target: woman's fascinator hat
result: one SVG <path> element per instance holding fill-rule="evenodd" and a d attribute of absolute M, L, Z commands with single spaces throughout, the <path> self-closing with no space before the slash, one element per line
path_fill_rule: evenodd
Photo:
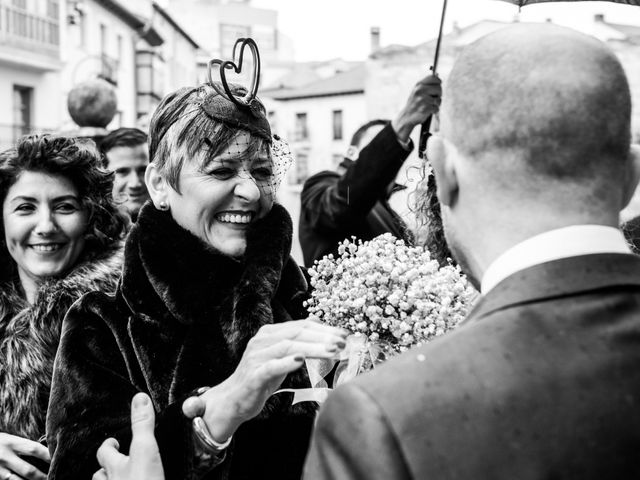
<path fill-rule="evenodd" d="M 205 114 L 215 121 L 223 123 L 230 127 L 244 130 L 265 140 L 271 147 L 271 156 L 274 163 L 274 172 L 277 186 L 281 181 L 293 160 L 288 145 L 276 135 L 272 135 L 271 127 L 268 121 L 265 107 L 257 96 L 260 79 L 261 66 L 258 48 L 254 40 L 250 38 L 239 38 L 233 47 L 232 60 L 211 59 L 208 64 L 208 83 L 214 90 L 204 98 L 201 107 Z M 250 83 L 249 88 L 237 84 L 229 83 L 227 79 L 227 72 L 242 73 L 243 67 L 252 68 L 249 77 Z M 244 63 L 246 50 L 251 53 L 251 62 Z M 214 80 L 217 74 L 219 80 Z"/>
<path fill-rule="evenodd" d="M 257 98 L 251 99 L 251 107 L 239 107 L 223 95 L 216 90 L 206 97 L 201 106 L 202 110 L 211 118 L 216 121 L 226 124 L 233 128 L 238 128 L 249 132 L 262 138 L 270 144 L 272 141 L 271 128 L 266 116 L 266 111 L 261 101 Z M 228 86 L 232 98 L 238 95 L 243 95 L 248 92 L 243 86 L 232 84 Z M 213 82 L 211 86 L 215 88 L 223 84 Z"/>

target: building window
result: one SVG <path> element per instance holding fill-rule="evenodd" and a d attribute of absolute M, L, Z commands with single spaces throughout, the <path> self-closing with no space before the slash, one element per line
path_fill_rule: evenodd
<path fill-rule="evenodd" d="M 296 113 L 295 123 L 294 140 L 301 141 L 299 140 L 304 140 L 308 139 L 307 113 Z"/>
<path fill-rule="evenodd" d="M 118 34 L 117 37 L 117 50 L 116 52 L 118 61 L 122 61 L 122 57 L 123 51 L 122 52 L 123 46 L 123 40 L 122 35 Z"/>
<path fill-rule="evenodd" d="M 138 86 L 137 93 L 137 113 L 138 117 L 151 113 L 155 108 L 164 94 L 164 76 L 165 64 L 163 58 L 154 51 L 150 50 L 140 50 L 136 52 L 136 81 Z"/>
<path fill-rule="evenodd" d="M 100 24 L 100 52 L 102 56 L 106 55 L 107 51 L 107 29 L 106 25 L 102 24 Z"/>
<path fill-rule="evenodd" d="M 276 112 L 274 111 L 268 111 L 267 115 L 267 119 L 271 128 L 272 133 L 275 134 L 277 133 L 277 125 Z"/>
<path fill-rule="evenodd" d="M 14 85 L 13 88 L 13 108 L 14 142 L 18 140 L 21 136 L 28 134 L 31 130 L 32 126 L 32 112 L 33 88 L 24 86 Z"/>
<path fill-rule="evenodd" d="M 343 140 L 343 114 L 342 110 L 335 110 L 332 112 L 333 138 L 335 140 Z"/>
<path fill-rule="evenodd" d="M 57 0 L 47 0 L 47 16 L 52 19 L 56 21 L 58 21 L 59 13 L 59 5 Z"/>
<path fill-rule="evenodd" d="M 14 0 L 13 5 L 14 9 L 3 9 L 5 17 L 4 22 L 7 27 L 7 29 L 10 33 L 23 38 L 31 38 L 30 32 L 28 29 L 28 22 L 32 17 L 28 16 L 26 12 L 22 11 L 26 8 L 25 4 L 21 2 L 17 2 Z"/>
<path fill-rule="evenodd" d="M 308 161 L 308 151 L 297 151 L 294 157 L 294 164 L 293 175 L 289 176 L 290 184 L 297 185 L 302 184 L 308 177 L 309 170 Z"/>

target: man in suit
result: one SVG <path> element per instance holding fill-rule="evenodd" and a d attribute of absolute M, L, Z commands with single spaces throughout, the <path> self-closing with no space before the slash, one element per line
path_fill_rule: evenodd
<path fill-rule="evenodd" d="M 299 239 L 303 254 L 305 266 L 310 267 L 318 260 L 331 253 L 337 255 L 339 243 L 354 236 L 362 240 L 370 240 L 377 236 L 388 232 L 408 243 L 413 243 L 413 236 L 405 223 L 389 204 L 391 195 L 403 187 L 394 182 L 397 174 L 413 149 L 413 145 L 410 136 L 416 125 L 423 123 L 427 117 L 438 111 L 442 92 L 440 78 L 430 74 L 416 84 L 404 107 L 392 122 L 379 119 L 368 122 L 359 128 L 354 134 L 347 154 L 338 172 L 324 171 L 315 174 L 306 181 L 301 192 L 301 209 L 299 221 Z"/>
<path fill-rule="evenodd" d="M 428 155 L 434 167 L 446 238 L 454 255 L 483 294 L 478 304 L 459 328 L 333 391 L 321 410 L 305 471 L 305 479 L 591 479 L 640 478 L 640 258 L 632 255 L 618 227 L 618 214 L 633 192 L 638 175 L 637 159 L 630 152 L 630 92 L 622 67 L 605 45 L 588 36 L 558 26 L 518 24 L 480 39 L 461 54 L 448 80 L 441 110 L 440 133 L 429 140 Z"/>

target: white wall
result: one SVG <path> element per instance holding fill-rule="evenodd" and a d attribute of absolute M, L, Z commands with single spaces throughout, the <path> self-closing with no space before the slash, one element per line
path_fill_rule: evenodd
<path fill-rule="evenodd" d="M 33 88 L 31 125 L 37 130 L 56 130 L 60 122 L 60 112 L 56 105 L 56 101 L 61 87 L 59 72 L 43 72 L 34 70 L 30 71 L 20 66 L 13 66 L 0 64 L 0 105 L 4 105 L 0 110 L 0 149 L 10 148 L 14 130 L 10 127 L 14 122 L 13 113 L 13 86 L 18 85 Z"/>
<path fill-rule="evenodd" d="M 166 21 L 157 14 L 154 24 L 156 23 L 165 43 L 160 47 L 165 61 L 165 94 L 180 87 L 196 85 L 198 79 L 197 60 L 197 50 L 182 34 L 177 31 Z"/>

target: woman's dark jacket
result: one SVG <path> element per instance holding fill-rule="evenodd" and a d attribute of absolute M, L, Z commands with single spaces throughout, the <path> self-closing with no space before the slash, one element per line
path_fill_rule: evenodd
<path fill-rule="evenodd" d="M 106 437 L 117 436 L 123 452 L 127 452 L 130 439 L 130 402 L 136 392 L 143 391 L 150 395 L 157 413 L 156 436 L 168 480 L 195 478 L 191 422 L 180 412 L 183 400 L 198 387 L 218 385 L 234 371 L 249 339 L 264 325 L 306 317 L 303 301 L 307 298 L 308 287 L 304 276 L 290 256 L 292 224 L 286 209 L 276 204 L 268 215 L 254 224 L 247 234 L 247 248 L 242 262 L 218 253 L 175 223 L 169 213 L 158 211 L 149 202 L 143 208 L 127 239 L 122 282 L 113 298 L 99 293 L 87 295 L 71 309 L 65 323 L 55 370 L 47 427 L 49 446 L 53 456 L 49 479 L 89 479 L 99 467 L 95 458 L 96 450 Z M 207 479 L 250 479 L 260 478 L 299 479 L 308 445 L 315 410 L 310 403 L 291 406 L 291 393 L 271 396 L 260 416 L 242 425 L 235 435 L 224 462 L 206 475 Z M 309 387 L 306 372 L 302 370 L 286 377 L 283 387 Z"/>
<path fill-rule="evenodd" d="M 413 236 L 405 223 L 389 204 L 390 195 L 402 186 L 395 184 L 394 180 L 410 152 L 401 146 L 391 125 L 386 125 L 360 153 L 357 160 L 351 163 L 343 175 L 330 171 L 320 172 L 306 180 L 301 193 L 301 207 L 298 234 L 303 254 L 305 266 L 311 267 L 315 261 L 331 253 L 337 255 L 339 243 L 354 236 L 362 240 L 370 240 L 381 234 L 388 232 L 408 243 L 413 243 Z"/>
<path fill-rule="evenodd" d="M 45 420 L 50 391 L 54 360 L 59 341 L 64 316 L 72 304 L 86 293 L 95 290 L 114 293 L 119 278 L 122 264 L 122 246 L 119 242 L 101 252 L 88 255 L 75 266 L 64 278 L 48 280 L 40 286 L 33 305 L 27 302 L 21 289 L 16 288 L 15 282 L 7 279 L 0 286 L 0 431 L 38 441 L 45 433 Z"/>

